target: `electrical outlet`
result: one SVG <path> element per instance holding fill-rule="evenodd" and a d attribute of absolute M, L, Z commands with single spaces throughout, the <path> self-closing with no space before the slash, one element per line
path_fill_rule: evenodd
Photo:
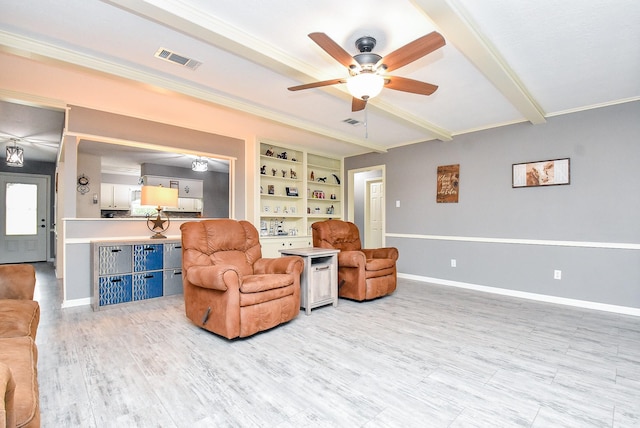
<path fill-rule="evenodd" d="M 457 263 L 456 259 L 451 259 L 450 264 L 452 268 L 453 266 L 453 268 L 457 267 Z"/>
<path fill-rule="evenodd" d="M 396 200 L 396 207 L 400 207 L 400 200 Z"/>
<path fill-rule="evenodd" d="M 554 270 L 554 279 L 557 280 L 561 280 L 562 278 L 562 271 L 560 270 Z"/>

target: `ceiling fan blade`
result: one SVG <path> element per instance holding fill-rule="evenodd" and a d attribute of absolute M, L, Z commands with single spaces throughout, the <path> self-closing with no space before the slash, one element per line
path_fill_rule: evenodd
<path fill-rule="evenodd" d="M 376 65 L 377 67 L 383 64 L 386 66 L 386 71 L 390 71 L 397 69 L 410 63 L 444 46 L 446 43 L 442 35 L 435 31 L 434 31 L 411 42 L 380 59 Z"/>
<path fill-rule="evenodd" d="M 367 101 L 360 99 L 361 98 L 352 97 L 352 112 L 360 111 L 363 110 L 366 106 Z"/>
<path fill-rule="evenodd" d="M 321 81 L 290 87 L 287 90 L 294 91 L 320 87 L 332 85 L 340 83 L 346 83 L 346 80 L 342 79 L 333 79 L 331 80 Z"/>
<path fill-rule="evenodd" d="M 424 95 L 430 95 L 435 92 L 439 86 L 428 83 L 406 78 L 400 77 L 394 77 L 388 76 L 384 78 L 386 79 L 385 87 L 390 89 Z"/>
<path fill-rule="evenodd" d="M 345 67 L 350 68 L 352 65 L 357 67 L 358 65 L 351 55 L 324 33 L 316 32 L 307 35 L 319 46 L 332 57 Z"/>

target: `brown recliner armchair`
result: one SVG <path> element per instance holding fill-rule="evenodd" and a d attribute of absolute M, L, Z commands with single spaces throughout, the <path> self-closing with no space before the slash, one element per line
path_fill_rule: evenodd
<path fill-rule="evenodd" d="M 398 250 L 392 247 L 373 249 L 362 249 L 359 231 L 355 223 L 338 220 L 327 220 L 312 224 L 314 247 L 339 249 L 338 260 L 338 268 L 339 296 L 359 301 L 368 300 L 391 294 L 395 291 L 397 279 L 396 262 L 398 258 Z"/>
<path fill-rule="evenodd" d="M 262 258 L 258 232 L 250 222 L 224 219 L 184 222 L 180 227 L 182 234 L 182 249 L 183 283 L 186 315 L 194 324 L 229 339 L 249 336 L 293 319 L 298 315 L 300 308 L 300 280 L 303 267 L 302 257 L 292 256 L 270 259 Z"/>

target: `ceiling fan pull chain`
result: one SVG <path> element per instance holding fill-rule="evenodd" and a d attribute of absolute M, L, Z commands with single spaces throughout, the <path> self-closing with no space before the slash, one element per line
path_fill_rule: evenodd
<path fill-rule="evenodd" d="M 365 124 L 364 122 L 365 128 L 365 139 L 368 139 L 368 109 L 365 107 L 364 111 L 365 115 Z"/>

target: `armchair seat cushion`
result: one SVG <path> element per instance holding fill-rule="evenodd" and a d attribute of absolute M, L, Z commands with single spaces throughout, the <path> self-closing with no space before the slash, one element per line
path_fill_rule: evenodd
<path fill-rule="evenodd" d="M 284 287 L 293 284 L 294 281 L 292 275 L 288 274 L 259 274 L 255 275 L 245 275 L 239 289 L 241 293 L 256 293 Z"/>
<path fill-rule="evenodd" d="M 365 270 L 364 275 L 365 275 L 365 279 L 376 278 L 386 276 L 391 276 L 395 278 L 395 269 L 392 267 L 384 269 L 369 271 L 370 270 Z"/>
<path fill-rule="evenodd" d="M 40 317 L 40 308 L 37 301 L 29 300 L 0 299 L 0 337 L 3 338 L 29 336 L 33 339 L 35 339 Z"/>
<path fill-rule="evenodd" d="M 379 259 L 366 259 L 365 271 L 377 271 L 389 269 L 393 269 L 395 266 L 395 260 L 386 258 Z"/>
<path fill-rule="evenodd" d="M 240 306 L 241 308 L 262 303 L 273 301 L 294 295 L 295 289 L 294 284 L 287 286 L 265 291 L 257 293 L 240 293 Z"/>

